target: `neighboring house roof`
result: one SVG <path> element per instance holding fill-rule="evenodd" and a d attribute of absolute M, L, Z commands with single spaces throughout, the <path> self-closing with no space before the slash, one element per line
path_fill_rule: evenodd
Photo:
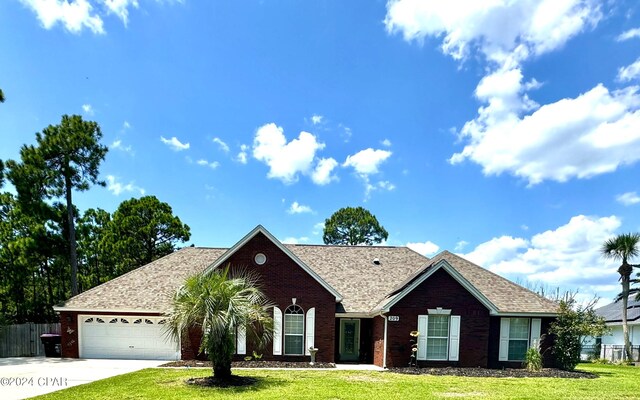
<path fill-rule="evenodd" d="M 271 240 L 337 298 L 339 312 L 370 314 L 386 310 L 439 268 L 443 268 L 472 293 L 495 314 L 556 314 L 557 304 L 538 295 L 456 255 L 445 250 L 431 260 L 406 247 L 370 246 L 298 245 L 293 244 L 283 245 L 267 232 L 267 236 Z M 58 311 L 92 311 L 167 312 L 171 306 L 171 296 L 187 277 L 218 265 L 241 247 L 236 245 L 229 249 L 187 247 L 71 298 L 62 305 L 54 308 Z M 259 226 L 237 243 L 244 243 L 258 232 L 267 231 Z"/>
<path fill-rule="evenodd" d="M 55 310 L 75 311 L 91 310 L 96 311 L 100 310 L 111 311 L 157 312 L 161 313 L 169 311 L 171 296 L 183 283 L 186 278 L 202 271 L 224 253 L 227 249 L 201 248 L 187 247 L 156 260 L 73 297 L 65 302 L 63 306 L 54 307 Z"/>
<path fill-rule="evenodd" d="M 622 321 L 622 305 L 621 301 L 617 301 L 599 308 L 595 310 L 596 314 L 603 317 L 607 323 L 614 323 Z M 629 323 L 640 319 L 640 301 L 636 300 L 634 295 L 628 297 L 627 314 L 627 319 Z"/>

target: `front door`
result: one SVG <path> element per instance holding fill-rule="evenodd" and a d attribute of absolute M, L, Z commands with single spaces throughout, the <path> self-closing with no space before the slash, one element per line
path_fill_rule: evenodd
<path fill-rule="evenodd" d="M 340 319 L 340 338 L 339 353 L 341 361 L 359 361 L 360 345 L 360 319 Z"/>

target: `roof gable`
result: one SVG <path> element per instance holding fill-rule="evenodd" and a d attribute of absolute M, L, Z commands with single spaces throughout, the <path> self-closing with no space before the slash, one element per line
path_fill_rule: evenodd
<path fill-rule="evenodd" d="M 343 297 L 337 290 L 328 283 L 315 271 L 304 262 L 286 246 L 284 245 L 267 230 L 262 225 L 258 225 L 217 259 L 217 260 L 206 268 L 205 271 L 209 271 L 217 268 L 224 264 L 228 259 L 242 248 L 252 239 L 258 234 L 262 234 L 299 266 L 330 293 L 335 296 L 336 302 L 342 301 Z"/>

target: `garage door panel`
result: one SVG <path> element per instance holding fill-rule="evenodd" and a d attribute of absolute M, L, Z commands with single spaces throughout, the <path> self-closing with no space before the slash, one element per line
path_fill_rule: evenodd
<path fill-rule="evenodd" d="M 164 317 L 112 316 L 98 316 L 84 315 L 79 317 L 81 339 L 80 344 L 80 356 L 86 358 L 110 358 L 133 359 L 179 359 L 179 351 L 176 341 L 169 339 L 165 332 L 163 322 L 167 321 Z"/>

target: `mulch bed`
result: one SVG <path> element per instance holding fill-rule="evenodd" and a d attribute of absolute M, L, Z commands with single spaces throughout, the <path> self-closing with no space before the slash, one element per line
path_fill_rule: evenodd
<path fill-rule="evenodd" d="M 525 369 L 497 369 L 475 368 L 456 368 L 452 367 L 440 368 L 427 368 L 405 367 L 403 368 L 391 368 L 387 371 L 394 373 L 417 375 L 429 375 L 474 377 L 521 378 L 533 377 L 538 378 L 543 377 L 556 378 L 591 379 L 599 377 L 593 373 L 578 371 L 567 371 L 551 368 L 546 368 L 537 372 L 529 371 Z"/>
<path fill-rule="evenodd" d="M 271 361 L 234 361 L 232 364 L 232 368 L 335 368 L 335 363 L 330 363 L 316 362 L 313 366 L 308 362 L 293 362 Z M 210 361 L 188 360 L 179 360 L 181 361 L 170 362 L 159 366 L 164 367 L 190 367 L 197 368 L 201 367 L 206 368 L 212 368 L 212 364 Z"/>

